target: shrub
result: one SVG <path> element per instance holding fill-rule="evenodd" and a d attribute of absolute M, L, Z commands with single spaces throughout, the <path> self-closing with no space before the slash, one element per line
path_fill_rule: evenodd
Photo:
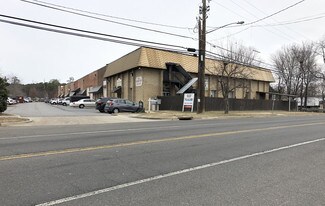
<path fill-rule="evenodd" d="M 7 84 L 6 80 L 0 77 L 0 113 L 4 112 L 7 108 L 7 101 L 8 95 L 8 91 L 7 88 L 6 90 Z"/>

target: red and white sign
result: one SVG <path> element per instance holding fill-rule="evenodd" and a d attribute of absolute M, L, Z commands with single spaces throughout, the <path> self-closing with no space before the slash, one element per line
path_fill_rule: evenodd
<path fill-rule="evenodd" d="M 182 110 L 184 113 L 184 109 L 191 109 L 191 112 L 193 112 L 194 106 L 194 100 L 195 94 L 193 93 L 185 93 L 184 96 L 183 106 Z"/>

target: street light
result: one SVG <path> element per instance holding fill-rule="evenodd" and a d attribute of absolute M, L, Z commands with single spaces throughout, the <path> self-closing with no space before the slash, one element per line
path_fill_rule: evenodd
<path fill-rule="evenodd" d="M 210 33 L 217 30 L 228 26 L 234 24 L 244 24 L 244 21 L 233 22 L 219 27 L 214 28 L 208 31 L 206 31 L 206 26 L 207 12 L 209 9 L 209 7 L 207 7 L 206 0 L 202 0 L 202 6 L 199 11 L 200 15 L 198 18 L 198 38 L 199 42 L 198 59 L 198 79 L 197 100 L 197 113 L 203 113 L 205 110 L 205 61 L 206 39 L 206 34 Z M 189 48 L 188 47 L 188 51 L 193 51 L 193 49 Z"/>
<path fill-rule="evenodd" d="M 205 0 L 203 0 L 202 18 L 199 18 L 198 27 L 199 32 L 198 33 L 199 37 L 199 41 L 198 62 L 198 82 L 197 103 L 197 113 L 203 113 L 205 110 L 205 60 L 206 40 L 206 34 L 210 33 L 219 29 L 235 24 L 244 24 L 244 21 L 233 22 L 219 27 L 213 28 L 212 30 L 206 31 L 206 5 Z"/>
<path fill-rule="evenodd" d="M 206 32 L 206 34 L 210 33 L 217 30 L 231 25 L 236 24 L 241 24 L 239 25 L 246 23 L 243 21 L 237 21 L 239 22 L 234 22 L 218 27 L 214 28 Z"/>

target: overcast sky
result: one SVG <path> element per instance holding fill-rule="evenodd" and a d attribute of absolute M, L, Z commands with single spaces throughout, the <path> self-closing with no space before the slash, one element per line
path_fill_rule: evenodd
<path fill-rule="evenodd" d="M 42 0 L 45 2 L 75 9 L 107 15 L 111 17 L 96 16 L 98 17 L 135 26 L 177 34 L 183 36 L 168 35 L 82 16 L 35 5 L 18 0 L 0 0 L 0 14 L 69 27 L 113 35 L 186 47 L 198 47 L 197 35 L 195 28 L 201 0 L 125 0 L 121 1 L 105 0 Z M 62 83 L 66 83 L 70 76 L 76 80 L 94 71 L 134 50 L 139 47 L 50 32 L 0 22 L 0 76 L 17 76 L 24 84 L 35 83 L 57 79 Z M 207 35 L 207 42 L 226 45 L 229 41 L 240 42 L 244 45 L 254 47 L 265 62 L 271 63 L 270 57 L 283 46 L 306 41 L 317 41 L 325 35 L 325 0 L 319 0 L 261 0 L 213 0 L 209 2 L 210 8 L 207 21 L 208 29 L 239 21 L 246 21 L 243 26 L 223 28 Z M 249 26 L 245 25 L 273 14 L 284 9 L 284 11 Z M 152 23 L 147 24 L 113 18 L 116 17 Z M 207 45 L 207 51 L 219 52 L 216 50 Z M 161 24 L 174 27 L 164 27 L 153 24 Z M 0 20 L 13 20 L 0 16 Z M 38 1 L 28 0 L 32 2 Z"/>

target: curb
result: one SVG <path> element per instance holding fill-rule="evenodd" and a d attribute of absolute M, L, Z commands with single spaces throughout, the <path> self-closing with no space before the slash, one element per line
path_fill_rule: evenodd
<path fill-rule="evenodd" d="M 258 115 L 250 114 L 232 115 L 232 114 L 227 115 L 215 116 L 205 116 L 185 115 L 173 115 L 159 116 L 158 112 L 157 115 L 158 116 L 132 116 L 132 118 L 148 119 L 157 120 L 189 120 L 189 119 L 193 120 L 212 119 L 226 119 L 233 118 L 231 119 L 246 118 L 253 118 L 270 117 L 274 117 L 289 116 L 291 115 L 283 114 L 262 114 Z"/>

